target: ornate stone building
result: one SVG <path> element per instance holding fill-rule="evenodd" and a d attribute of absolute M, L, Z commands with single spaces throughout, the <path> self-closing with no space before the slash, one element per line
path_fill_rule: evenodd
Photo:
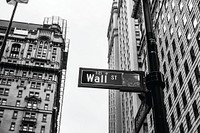
<path fill-rule="evenodd" d="M 6 42 L 6 46 L 0 63 L 0 133 L 7 133 L 12 132 L 19 133 L 58 133 L 59 131 L 61 113 L 64 90 L 64 84 L 68 51 L 68 45 L 66 41 L 66 28 L 67 24 L 66 21 L 58 17 L 53 17 L 51 18 L 45 18 L 43 25 L 39 24 L 26 23 L 22 22 L 13 22 L 10 34 Z M 0 20 L 0 47 L 2 44 L 9 21 L 4 20 Z"/>

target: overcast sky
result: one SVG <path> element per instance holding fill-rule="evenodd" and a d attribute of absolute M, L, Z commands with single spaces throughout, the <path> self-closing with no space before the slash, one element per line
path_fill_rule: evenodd
<path fill-rule="evenodd" d="M 79 67 L 99 68 L 106 69 L 108 68 L 107 61 L 108 48 L 107 37 L 107 31 L 109 22 L 112 0 L 29 0 L 29 4 L 19 4 L 14 18 L 15 21 L 30 22 L 40 24 L 42 24 L 44 17 L 59 16 L 64 19 L 68 20 L 68 25 L 67 36 L 70 40 L 69 55 L 67 70 L 67 74 L 65 92 L 61 128 L 61 133 L 108 133 L 108 90 L 97 89 L 89 88 L 77 88 L 78 80 L 78 75 Z M 4 19 L 9 20 L 14 6 L 6 4 L 6 0 L 0 0 L 0 19 Z"/>

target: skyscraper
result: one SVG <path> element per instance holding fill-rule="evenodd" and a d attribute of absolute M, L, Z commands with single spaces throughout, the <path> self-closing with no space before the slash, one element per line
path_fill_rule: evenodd
<path fill-rule="evenodd" d="M 167 116 L 166 116 L 169 128 L 170 133 L 195 133 L 200 132 L 199 109 L 200 104 L 199 103 L 200 100 L 199 95 L 199 82 L 200 76 L 199 65 L 200 43 L 199 39 L 200 35 L 199 28 L 200 14 L 200 2 L 196 0 L 190 0 L 186 1 L 182 0 L 164 0 L 162 1 L 150 0 L 151 8 L 150 8 L 152 15 L 154 31 L 156 38 L 159 57 L 160 63 L 160 69 L 164 76 L 166 84 L 164 91 L 164 99 L 166 110 Z M 154 132 L 153 120 L 151 110 L 148 116 L 148 128 L 150 133 Z M 141 46 L 145 46 L 142 48 L 144 54 L 146 49 L 145 47 L 146 42 L 145 39 L 141 39 Z M 140 28 L 143 29 L 142 33 L 145 33 L 145 28 Z M 141 22 L 140 27 L 144 27 Z M 144 62 L 141 66 L 145 66 Z"/>
<path fill-rule="evenodd" d="M 134 2 L 131 0 L 113 0 L 111 12 L 110 21 L 108 29 L 108 35 L 107 33 L 109 49 L 108 54 L 108 59 L 109 69 L 122 70 L 127 71 L 140 70 L 140 64 L 141 60 L 138 54 L 140 46 L 140 38 L 141 38 L 138 20 L 133 19 L 131 16 Z M 135 117 L 137 113 L 139 107 L 141 103 L 138 94 L 129 92 L 122 92 L 113 90 L 109 90 L 109 133 L 133 133 L 135 130 Z M 146 127 L 148 125 L 144 124 L 145 125 L 141 131 L 142 132 L 147 132 Z"/>
<path fill-rule="evenodd" d="M 62 107 L 62 103 L 64 91 L 64 84 L 68 51 L 68 46 L 66 38 L 66 20 L 56 17 L 45 18 L 43 25 L 39 24 L 26 23 L 22 22 L 13 22 L 12 26 L 0 64 L 0 132 L 3 133 L 11 132 L 28 133 L 58 133 L 59 131 L 60 122 Z M 5 20 L 0 20 L 0 47 L 1 45 L 9 22 Z"/>

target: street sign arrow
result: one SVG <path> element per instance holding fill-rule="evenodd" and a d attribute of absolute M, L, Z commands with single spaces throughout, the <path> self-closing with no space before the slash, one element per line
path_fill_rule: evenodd
<path fill-rule="evenodd" d="M 122 91 L 139 92 L 145 92 L 147 91 L 145 85 L 144 86 L 145 73 L 141 71 L 125 71 L 113 70 L 103 69 L 85 68 L 80 68 L 79 73 L 79 78 L 78 87 L 82 87 L 99 88 L 110 89 L 114 89 Z"/>

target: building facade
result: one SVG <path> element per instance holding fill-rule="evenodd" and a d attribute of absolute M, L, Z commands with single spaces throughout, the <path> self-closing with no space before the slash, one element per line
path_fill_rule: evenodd
<path fill-rule="evenodd" d="M 200 57 L 199 59 L 200 49 L 200 28 L 199 24 L 200 20 L 200 1 L 196 0 L 190 0 L 186 1 L 182 0 L 150 0 L 151 10 L 152 17 L 155 36 L 156 36 L 158 52 L 160 63 L 160 70 L 164 75 L 166 86 L 164 90 L 164 99 L 166 110 L 167 116 L 166 116 L 170 133 L 200 133 L 200 119 L 199 115 L 200 103 L 199 91 L 200 75 L 200 63 L 199 65 Z M 153 133 L 154 129 L 152 112 L 151 110 L 147 117 L 149 133 Z M 146 57 L 146 42 L 145 37 L 141 37 L 141 54 L 145 60 Z M 144 24 L 140 23 L 141 30 L 142 36 L 145 36 L 145 31 Z M 146 66 L 147 62 L 143 62 L 141 66 L 148 69 L 148 65 Z"/>
<path fill-rule="evenodd" d="M 6 42 L 6 46 L 0 63 L 0 133 L 9 133 L 13 132 L 18 133 L 58 133 L 59 131 L 60 122 L 62 107 L 62 103 L 64 91 L 64 83 L 66 70 L 67 56 L 68 52 L 66 38 L 66 20 L 56 17 L 49 18 L 45 18 L 44 24 L 36 24 L 20 22 L 13 22 L 10 34 Z M 0 20 L 0 46 L 2 45 L 5 33 L 9 22 L 5 20 Z"/>
<path fill-rule="evenodd" d="M 141 38 L 138 20 L 134 20 L 131 16 L 133 8 L 134 1 L 130 0 L 113 0 L 111 12 L 110 21 L 107 34 L 109 51 L 108 52 L 108 59 L 109 69 L 129 71 L 136 70 L 141 70 L 140 67 L 141 63 L 141 58 L 138 54 L 140 46 L 140 38 Z M 131 133 L 135 132 L 135 117 L 137 113 L 139 107 L 141 103 L 138 94 L 129 92 L 122 92 L 114 90 L 110 90 L 109 93 L 109 133 Z M 147 132 L 147 127 L 146 122 L 142 128 L 141 133 Z"/>

